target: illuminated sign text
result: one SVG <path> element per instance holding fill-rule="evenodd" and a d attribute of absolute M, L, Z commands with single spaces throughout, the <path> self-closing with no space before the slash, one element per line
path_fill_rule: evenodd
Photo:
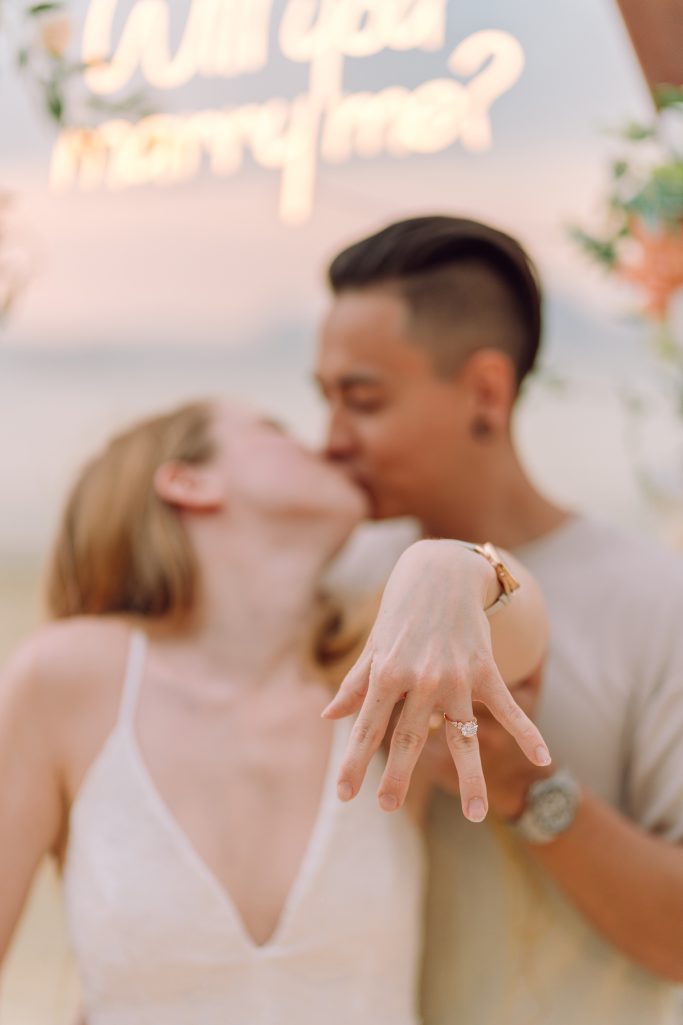
<path fill-rule="evenodd" d="M 264 102 L 181 114 L 155 114 L 135 122 L 112 118 L 94 129 L 64 130 L 54 148 L 51 176 L 54 187 L 121 188 L 149 183 L 164 184 L 185 181 L 197 174 L 205 162 L 216 175 L 234 175 L 248 156 L 260 166 L 281 172 L 280 214 L 287 223 L 301 223 L 311 215 L 320 160 L 335 165 L 357 157 L 438 153 L 458 141 L 469 151 L 484 151 L 492 145 L 490 112 L 495 100 L 514 85 L 524 69 L 524 51 L 510 33 L 492 29 L 479 31 L 463 40 L 444 61 L 443 75 L 412 88 L 393 84 L 374 93 L 343 91 L 346 59 L 371 57 L 385 50 L 439 52 L 445 45 L 447 0 L 289 0 L 277 28 L 278 46 L 286 59 L 309 67 L 309 89 L 293 98 L 275 97 Z M 157 89 L 176 90 L 198 76 L 231 78 L 261 71 L 269 64 L 273 0 L 192 0 L 179 44 L 171 53 L 168 0 L 136 0 L 114 45 L 111 30 L 118 0 L 92 0 L 84 25 L 83 48 L 87 87 L 99 95 L 113 94 L 129 85 L 136 73 Z"/>

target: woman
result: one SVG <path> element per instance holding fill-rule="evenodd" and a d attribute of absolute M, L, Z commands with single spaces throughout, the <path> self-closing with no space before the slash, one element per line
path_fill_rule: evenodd
<path fill-rule="evenodd" d="M 278 1022 L 413 1025 L 421 910 L 421 842 L 408 814 L 381 815 L 372 796 L 383 772 L 380 758 L 370 764 L 370 784 L 348 805 L 336 801 L 335 776 L 351 726 L 320 718 L 329 700 L 329 665 L 350 651 L 319 595 L 320 573 L 365 514 L 364 497 L 342 474 L 285 436 L 274 424 L 234 408 L 206 403 L 149 420 L 120 436 L 86 468 L 69 500 L 48 579 L 49 604 L 56 622 L 38 631 L 15 655 L 0 688 L 0 957 L 5 952 L 36 868 L 45 853 L 55 854 L 63 868 L 68 919 L 84 988 L 87 1025 L 199 1025 Z M 530 671 L 540 652 L 529 640 L 523 653 L 509 635 L 512 618 L 543 635 L 543 620 L 531 585 L 491 623 L 508 636 L 497 657 Z M 456 556 L 472 624 L 499 591 L 489 563 L 461 547 Z M 409 598 L 411 576 L 404 568 L 401 586 Z"/>

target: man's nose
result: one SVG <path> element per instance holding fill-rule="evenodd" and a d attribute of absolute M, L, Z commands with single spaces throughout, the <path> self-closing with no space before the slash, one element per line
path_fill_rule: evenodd
<path fill-rule="evenodd" d="M 352 431 L 349 427 L 344 416 L 334 411 L 330 417 L 325 448 L 325 454 L 329 459 L 342 461 L 353 455 L 355 451 L 355 439 Z"/>

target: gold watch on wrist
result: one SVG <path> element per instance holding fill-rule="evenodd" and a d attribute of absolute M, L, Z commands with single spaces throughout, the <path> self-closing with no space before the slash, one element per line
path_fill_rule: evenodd
<path fill-rule="evenodd" d="M 482 545 L 469 543 L 465 543 L 465 547 L 485 558 L 494 570 L 501 588 L 501 593 L 497 600 L 485 610 L 487 617 L 493 615 L 510 602 L 520 585 L 502 559 L 497 550 L 491 543 L 487 542 Z"/>

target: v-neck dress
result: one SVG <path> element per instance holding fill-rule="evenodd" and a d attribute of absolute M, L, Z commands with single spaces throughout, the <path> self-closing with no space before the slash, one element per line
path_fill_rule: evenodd
<path fill-rule="evenodd" d="M 383 766 L 379 756 L 372 762 L 359 797 L 345 805 L 336 800 L 336 775 L 350 730 L 348 720 L 336 724 L 318 816 L 301 865 L 272 938 L 260 947 L 250 938 L 233 900 L 200 856 L 165 804 L 144 762 L 135 736 L 134 719 L 147 642 L 143 632 L 133 632 L 120 708 L 115 727 L 89 769 L 72 807 L 64 879 L 68 923 L 84 990 L 86 1025 L 417 1025 L 417 974 L 421 950 L 424 862 L 421 836 L 406 814 L 382 814 L 374 799 Z"/>

